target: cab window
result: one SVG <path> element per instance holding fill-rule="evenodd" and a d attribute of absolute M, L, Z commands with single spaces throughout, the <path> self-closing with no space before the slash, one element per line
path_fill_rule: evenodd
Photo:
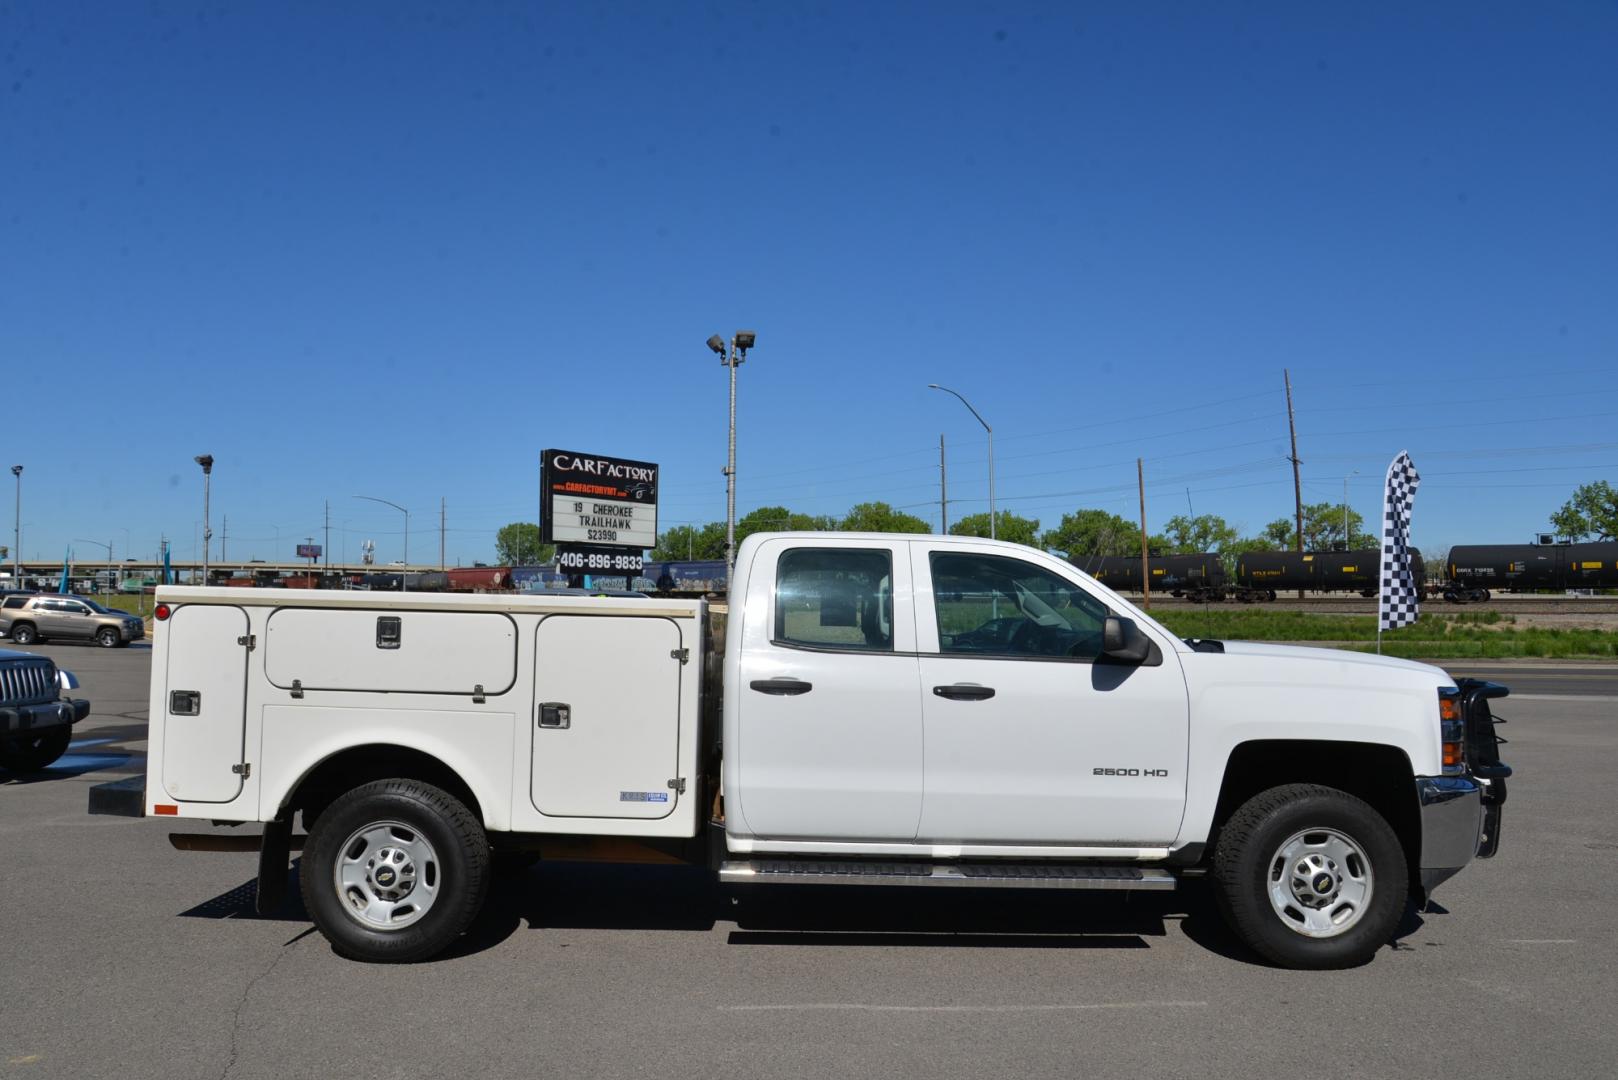
<path fill-rule="evenodd" d="M 1109 609 L 1078 586 L 1041 567 L 1008 557 L 962 553 L 932 552 L 930 562 L 941 653 L 950 654 L 1017 656 L 1095 660 L 1102 651 L 1102 631 Z"/>
<path fill-rule="evenodd" d="M 774 640 L 779 644 L 862 651 L 893 651 L 892 555 L 884 550 L 805 548 L 785 551 L 778 560 L 775 602 Z"/>

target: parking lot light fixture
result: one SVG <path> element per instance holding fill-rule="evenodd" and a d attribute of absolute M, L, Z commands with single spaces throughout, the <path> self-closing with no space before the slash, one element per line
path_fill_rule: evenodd
<path fill-rule="evenodd" d="M 202 584 L 207 586 L 209 578 L 209 547 L 211 539 L 211 526 L 209 516 L 209 508 L 211 477 L 211 472 L 214 462 L 213 456 L 209 454 L 194 456 L 194 461 L 202 467 L 204 478 L 203 563 Z"/>
<path fill-rule="evenodd" d="M 354 495 L 353 497 L 364 500 L 378 502 L 398 510 L 404 515 L 404 569 L 401 575 L 401 591 L 408 591 L 408 553 L 409 513 L 408 509 L 388 500 L 376 497 L 361 495 Z"/>
<path fill-rule="evenodd" d="M 724 471 L 727 482 L 727 510 L 726 559 L 727 567 L 733 568 L 735 564 L 735 464 L 736 368 L 746 359 L 746 352 L 756 344 L 756 332 L 742 329 L 733 335 L 727 358 L 724 339 L 716 333 L 707 340 L 708 347 L 720 357 L 721 363 L 729 367 L 729 437 L 727 465 Z"/>
<path fill-rule="evenodd" d="M 14 545 L 13 550 L 15 579 L 19 586 L 22 580 L 20 531 L 21 527 L 20 514 L 20 489 L 21 477 L 24 467 L 20 464 L 11 466 L 11 471 L 16 479 L 16 498 L 14 528 Z"/>
<path fill-rule="evenodd" d="M 952 389 L 936 384 L 928 384 L 929 388 L 949 393 L 961 401 L 985 429 L 988 436 L 989 506 L 991 539 L 997 538 L 996 531 L 993 442 L 991 427 L 963 395 Z"/>

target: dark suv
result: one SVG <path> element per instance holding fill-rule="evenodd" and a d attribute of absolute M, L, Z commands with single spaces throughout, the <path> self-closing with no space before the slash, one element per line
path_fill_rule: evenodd
<path fill-rule="evenodd" d="M 93 641 L 105 647 L 116 647 L 144 638 L 144 620 L 125 612 L 110 610 L 85 597 L 65 594 L 8 595 L 0 603 L 0 633 L 6 633 L 18 646 L 46 640 L 74 640 Z"/>
<path fill-rule="evenodd" d="M 62 691 L 78 688 L 78 682 L 71 673 L 60 669 L 47 657 L 0 648 L 0 770 L 24 773 L 43 769 L 58 759 L 69 747 L 73 725 L 84 719 L 91 709 L 88 701 L 63 697 Z"/>

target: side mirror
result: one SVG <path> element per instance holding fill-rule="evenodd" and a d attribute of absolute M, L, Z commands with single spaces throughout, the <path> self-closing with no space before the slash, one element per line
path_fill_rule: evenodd
<path fill-rule="evenodd" d="M 1105 620 L 1103 628 L 1102 654 L 1113 659 L 1134 663 L 1141 663 L 1149 657 L 1151 645 L 1150 640 L 1131 619 L 1109 616 Z"/>

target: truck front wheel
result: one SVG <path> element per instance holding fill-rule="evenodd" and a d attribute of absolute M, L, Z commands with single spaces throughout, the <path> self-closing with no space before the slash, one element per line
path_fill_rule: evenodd
<path fill-rule="evenodd" d="M 1222 827 L 1212 866 L 1220 906 L 1231 928 L 1255 951 L 1280 966 L 1299 969 L 1334 969 L 1362 965 L 1393 937 L 1407 900 L 1407 868 L 1400 842 L 1384 818 L 1365 802 L 1344 792 L 1320 785 L 1293 784 L 1262 791 L 1237 809 Z"/>
<path fill-rule="evenodd" d="M 467 928 L 484 903 L 490 877 L 488 841 L 480 823 L 460 801 L 438 788 L 415 780 L 389 779 L 366 784 L 339 797 L 313 822 L 300 871 L 302 897 L 312 920 L 339 953 L 354 959 L 376 962 L 412 962 L 441 952 Z"/>

